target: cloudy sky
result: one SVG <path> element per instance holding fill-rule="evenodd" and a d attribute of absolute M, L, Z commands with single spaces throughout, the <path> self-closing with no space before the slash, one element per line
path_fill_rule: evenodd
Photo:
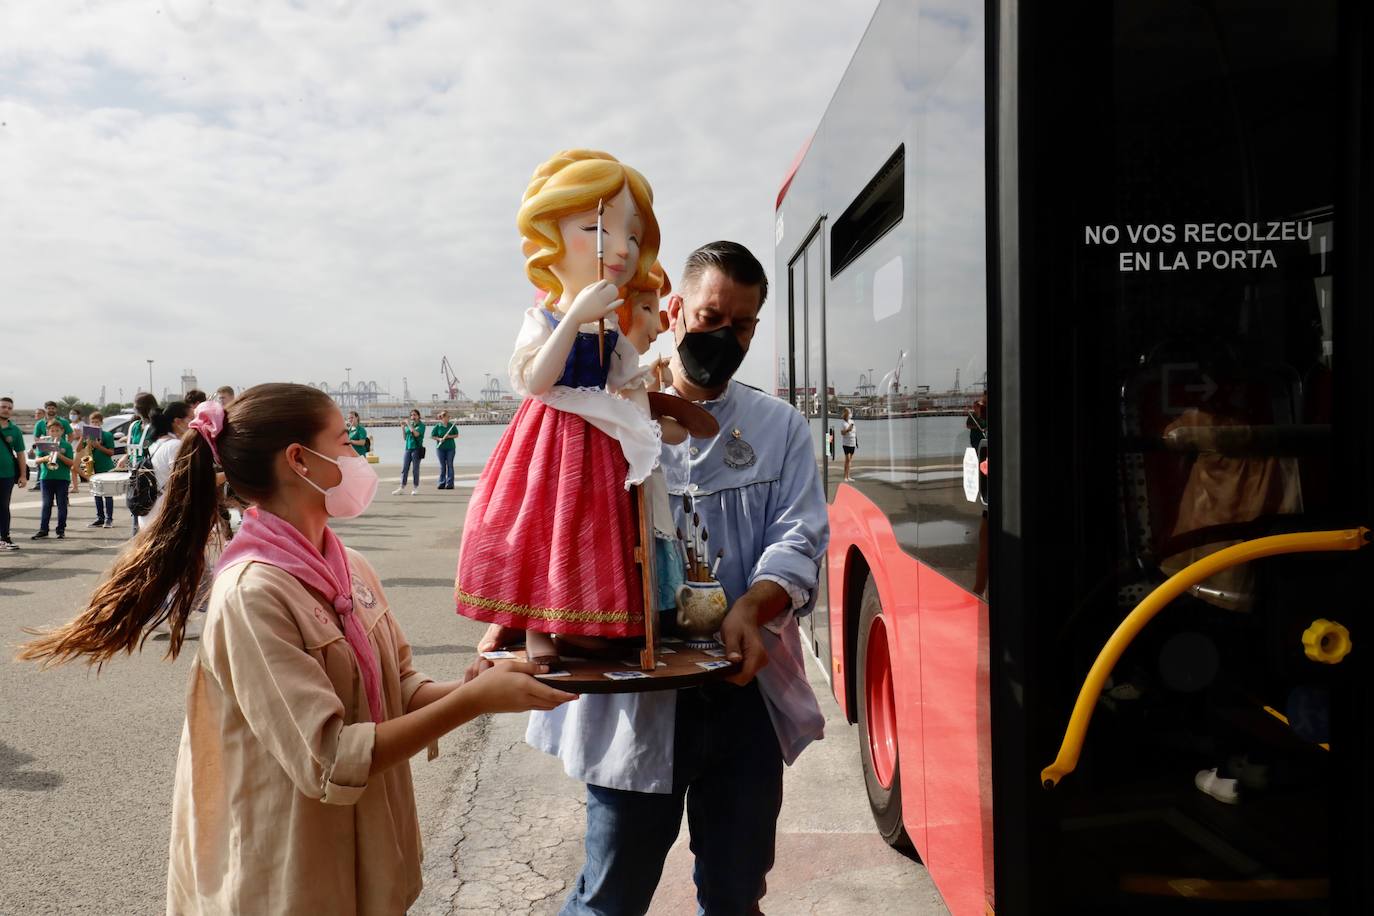
<path fill-rule="evenodd" d="M 781 178 L 818 121 L 867 23 L 876 0 L 696 2 L 363 2 L 359 0 L 47 0 L 0 4 L 0 269 L 6 315 L 0 389 L 23 406 L 65 394 L 127 400 L 146 383 L 152 358 L 155 390 L 178 387 L 182 369 L 193 369 L 203 388 L 277 381 L 372 380 L 425 401 L 441 390 L 440 357 L 449 356 L 467 393 L 476 395 L 488 373 L 501 375 L 523 310 L 531 301 L 513 219 L 530 171 L 552 152 L 575 145 L 604 149 L 642 170 L 654 187 L 665 263 L 675 277 L 688 250 L 712 238 L 733 238 L 750 246 L 772 273 L 773 204 Z M 772 384 L 772 302 L 741 378 L 763 387 Z"/>

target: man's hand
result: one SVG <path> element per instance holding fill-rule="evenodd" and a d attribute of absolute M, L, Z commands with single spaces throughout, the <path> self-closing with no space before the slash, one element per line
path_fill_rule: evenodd
<path fill-rule="evenodd" d="M 508 628 L 494 623 L 490 625 L 477 646 L 477 655 L 466 670 L 462 682 L 466 683 L 494 665 L 491 661 L 483 657 L 482 653 L 493 651 L 518 637 L 521 631 Z"/>
<path fill-rule="evenodd" d="M 741 671 L 725 679 L 731 683 L 743 686 L 751 682 L 759 670 L 766 666 L 769 660 L 760 633 L 759 612 L 757 606 L 746 593 L 730 610 L 722 623 L 720 634 L 726 650 L 726 657 L 730 662 L 741 662 Z"/>

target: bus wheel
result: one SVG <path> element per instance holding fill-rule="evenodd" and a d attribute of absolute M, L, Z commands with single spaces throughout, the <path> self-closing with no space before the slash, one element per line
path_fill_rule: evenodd
<path fill-rule="evenodd" d="M 898 749 L 892 668 L 890 660 L 887 621 L 883 614 L 876 586 L 871 576 L 865 582 L 859 612 L 857 659 L 857 697 L 861 760 L 868 797 L 877 828 L 885 841 L 892 847 L 914 853 L 914 848 L 902 822 L 900 763 Z"/>

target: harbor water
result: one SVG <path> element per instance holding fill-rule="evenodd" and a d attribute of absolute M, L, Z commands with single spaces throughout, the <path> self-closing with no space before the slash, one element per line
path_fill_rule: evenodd
<path fill-rule="evenodd" d="M 859 457 L 866 458 L 880 457 L 894 461 L 962 455 L 969 442 L 964 416 L 927 416 L 895 418 L 891 420 L 865 419 L 856 421 Z M 455 465 L 459 467 L 480 467 L 484 465 L 508 427 L 504 425 L 462 425 L 456 447 Z M 368 427 L 373 439 L 373 451 L 383 464 L 401 464 L 405 440 L 402 427 Z M 430 419 L 426 425 L 426 463 L 437 460 L 434 454 L 436 444 L 428 437 L 434 425 Z M 838 453 L 839 417 L 831 417 L 829 426 L 836 434 Z M 819 420 L 812 420 L 813 428 L 819 428 Z"/>

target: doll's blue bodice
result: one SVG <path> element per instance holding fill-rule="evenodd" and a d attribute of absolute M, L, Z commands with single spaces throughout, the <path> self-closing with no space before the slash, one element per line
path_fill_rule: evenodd
<path fill-rule="evenodd" d="M 615 348 L 619 333 L 608 328 L 605 333 L 604 359 L 598 360 L 597 352 L 598 334 L 578 332 L 557 385 L 576 388 L 601 388 L 606 385 L 611 365 L 611 355 Z M 557 327 L 559 319 L 547 310 L 541 310 L 552 329 Z"/>

